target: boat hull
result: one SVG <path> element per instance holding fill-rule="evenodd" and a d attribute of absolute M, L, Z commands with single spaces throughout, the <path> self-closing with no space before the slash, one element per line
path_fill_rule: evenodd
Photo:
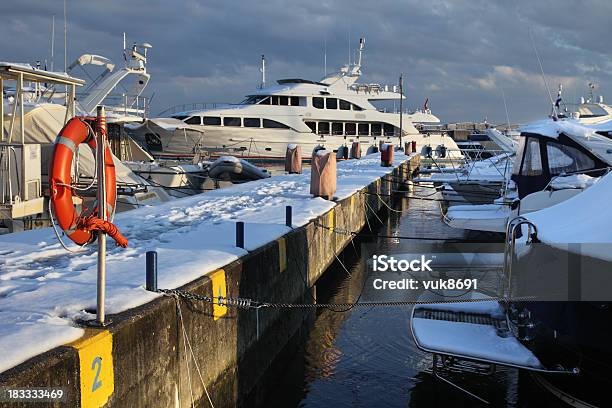
<path fill-rule="evenodd" d="M 137 141 L 146 147 L 152 155 L 159 157 L 171 157 L 192 156 L 200 151 L 205 151 L 213 158 L 229 155 L 250 160 L 279 161 L 284 161 L 288 143 L 302 146 L 302 155 L 304 159 L 309 159 L 314 148 L 323 145 L 326 149 L 335 151 L 342 146 L 349 146 L 354 142 L 360 142 L 363 153 L 367 151 L 368 147 L 374 145 L 378 146 L 381 141 L 400 146 L 400 138 L 393 136 L 386 136 L 328 135 L 324 136 L 311 133 L 303 133 L 288 129 L 266 129 L 232 128 L 220 126 L 201 126 L 204 135 L 197 140 L 180 132 L 157 135 L 152 137 L 142 133 L 132 135 Z M 458 154 L 458 150 L 454 141 L 449 136 L 415 134 L 402 137 L 402 143 L 416 141 L 418 150 L 425 145 L 430 145 L 434 148 L 443 144 L 454 154 Z"/>

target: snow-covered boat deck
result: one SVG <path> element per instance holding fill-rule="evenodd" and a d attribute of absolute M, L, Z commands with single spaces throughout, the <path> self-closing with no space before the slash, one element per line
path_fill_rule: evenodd
<path fill-rule="evenodd" d="M 106 312 L 112 315 L 146 303 L 161 295 L 145 291 L 145 252 L 151 250 L 157 250 L 159 271 L 158 284 L 159 288 L 178 288 L 236 260 L 250 251 L 274 241 L 291 230 L 285 226 L 285 205 L 293 206 L 293 227 L 302 226 L 336 206 L 335 202 L 313 197 L 309 194 L 310 171 L 300 175 L 284 175 L 213 191 L 151 207 L 141 208 L 117 215 L 114 222 L 130 241 L 128 249 L 114 248 L 112 239 L 108 244 Z M 85 331 L 73 322 L 95 318 L 85 310 L 96 310 L 96 256 L 95 245 L 75 253 L 69 253 L 60 246 L 51 227 L 20 233 L 0 236 L 0 373 L 46 351 L 80 338 Z M 391 172 L 411 158 L 398 152 L 393 167 L 381 167 L 379 153 L 360 159 L 338 163 L 337 200 L 344 199 Z M 235 246 L 235 224 L 238 220 L 245 223 L 245 250 Z"/>

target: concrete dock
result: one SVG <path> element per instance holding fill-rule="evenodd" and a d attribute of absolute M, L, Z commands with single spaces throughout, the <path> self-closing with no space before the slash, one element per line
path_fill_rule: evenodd
<path fill-rule="evenodd" d="M 63 387 L 65 400 L 50 404 L 54 406 L 88 407 L 105 405 L 111 407 L 190 406 L 193 398 L 197 406 L 209 406 L 207 392 L 216 407 L 234 406 L 259 399 L 258 380 L 310 315 L 313 309 L 264 308 L 257 310 L 222 306 L 201 301 L 163 296 L 138 307 L 108 317 L 111 323 L 104 328 L 86 327 L 85 335 L 76 341 L 41 354 L 0 374 L 0 386 L 20 388 Z M 368 219 L 390 202 L 393 192 L 401 187 L 401 180 L 408 180 L 419 165 L 419 155 L 413 155 L 394 168 L 389 176 L 381 177 L 350 196 L 336 202 L 334 208 L 272 242 L 251 251 L 234 261 L 185 285 L 181 289 L 200 296 L 242 298 L 278 303 L 314 303 L 309 290 L 353 238 L 347 231 L 358 232 L 366 225 Z"/>

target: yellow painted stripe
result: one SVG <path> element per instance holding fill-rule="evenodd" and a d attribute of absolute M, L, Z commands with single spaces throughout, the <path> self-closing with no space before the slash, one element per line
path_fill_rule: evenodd
<path fill-rule="evenodd" d="M 219 295 L 224 298 L 227 296 L 226 279 L 226 275 L 224 269 L 220 269 L 208 275 L 212 282 L 212 297 L 215 298 L 215 302 L 213 305 L 213 318 L 215 321 L 218 320 L 227 313 L 227 306 L 223 305 L 219 305 L 216 299 Z"/>
<path fill-rule="evenodd" d="M 90 329 L 85 329 L 85 335 L 80 339 L 67 345 L 76 349 L 79 355 L 81 407 L 85 408 L 94 407 L 102 407 L 108 400 L 114 391 L 114 370 L 112 350 L 112 335 L 108 330 Z"/>
<path fill-rule="evenodd" d="M 287 258 L 286 247 L 286 243 L 285 239 L 281 237 L 277 240 L 278 244 L 279 256 L 279 268 L 280 272 L 284 272 L 287 268 Z"/>

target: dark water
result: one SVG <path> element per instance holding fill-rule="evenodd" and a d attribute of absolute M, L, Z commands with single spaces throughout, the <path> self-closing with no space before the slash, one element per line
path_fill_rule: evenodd
<path fill-rule="evenodd" d="M 343 314 L 321 308 L 305 330 L 306 334 L 299 344 L 286 352 L 271 383 L 267 387 L 267 397 L 262 407 L 475 407 L 487 406 L 473 398 L 434 378 L 431 373 L 432 356 L 415 348 L 410 329 L 411 307 L 381 307 L 377 308 L 355 308 Z M 362 243 L 374 244 L 378 252 L 392 251 L 406 240 L 368 237 L 354 246 L 349 245 L 340 258 L 349 272 L 336 263 L 316 284 L 316 293 L 319 303 L 340 303 L 369 300 L 365 281 L 368 274 Z M 380 221 L 372 221 L 372 232 L 379 235 L 393 236 L 442 237 L 446 239 L 480 239 L 487 241 L 501 238 L 451 229 L 442 222 L 437 201 L 403 200 L 395 204 L 401 213 L 391 212 Z M 491 402 L 493 406 L 524 407 L 554 406 L 553 401 L 543 401 L 540 391 L 527 376 L 513 369 L 499 369 L 492 376 L 464 375 L 460 374 L 452 377 L 456 382 Z M 497 271 L 485 268 L 479 276 L 494 289 L 498 278 Z M 406 300 L 407 295 L 402 294 L 397 298 L 386 300 Z"/>

